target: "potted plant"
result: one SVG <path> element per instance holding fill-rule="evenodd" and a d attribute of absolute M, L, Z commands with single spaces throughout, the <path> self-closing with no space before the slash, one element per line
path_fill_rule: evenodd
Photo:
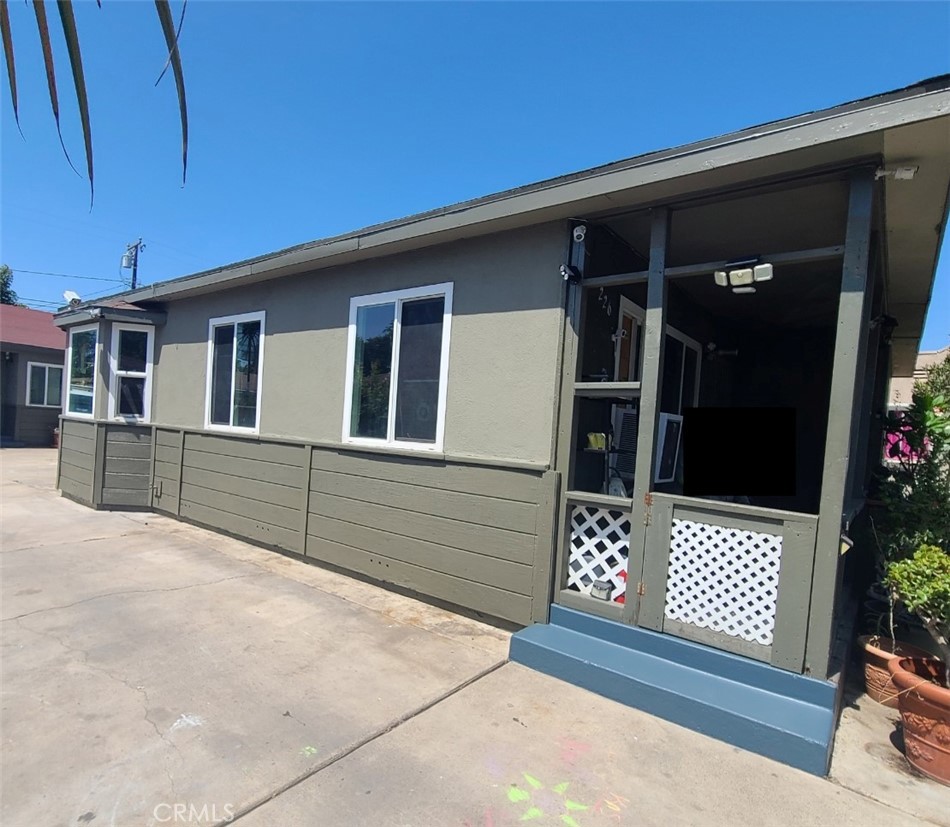
<path fill-rule="evenodd" d="M 894 631 L 894 587 L 889 578 L 891 568 L 923 545 L 950 548 L 950 412 L 947 401 L 950 396 L 950 357 L 930 369 L 925 380 L 916 384 L 909 410 L 889 416 L 885 427 L 886 439 L 885 462 L 878 475 L 875 510 L 870 519 L 871 532 L 879 552 L 878 571 L 886 595 L 892 596 L 889 611 L 878 613 L 877 634 L 858 638 L 865 655 L 865 678 L 869 697 L 896 708 L 896 690 L 890 674 L 889 662 L 900 657 L 927 658 L 927 652 L 896 639 Z M 880 618 L 890 615 L 890 638 L 880 634 Z M 902 622 L 901 627 L 913 634 L 913 626 Z M 905 606 L 919 616 L 913 606 L 904 600 Z"/>
<path fill-rule="evenodd" d="M 888 567 L 886 581 L 896 599 L 919 616 L 943 657 L 943 661 L 932 658 L 893 658 L 889 664 L 892 679 L 898 691 L 898 704 L 903 724 L 906 758 L 920 773 L 950 786 L 950 670 L 947 666 L 950 662 L 950 555 L 940 547 L 926 544 L 920 546 L 910 559 L 892 562 Z"/>
<path fill-rule="evenodd" d="M 905 658 L 928 658 L 929 652 L 900 640 L 896 640 L 892 637 L 877 634 L 858 637 L 858 643 L 863 652 L 865 686 L 867 694 L 872 700 L 891 708 L 898 709 L 898 690 L 893 681 L 889 668 L 890 660 Z"/>

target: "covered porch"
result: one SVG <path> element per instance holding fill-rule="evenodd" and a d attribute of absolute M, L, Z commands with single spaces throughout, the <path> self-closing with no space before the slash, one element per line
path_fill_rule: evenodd
<path fill-rule="evenodd" d="M 511 658 L 692 728 L 820 775 L 827 774 L 837 717 L 843 662 L 849 640 L 848 589 L 842 586 L 850 526 L 863 507 L 868 476 L 877 457 L 887 384 L 894 366 L 894 313 L 912 302 L 913 286 L 890 279 L 902 228 L 943 215 L 944 203 L 923 199 L 908 213 L 902 184 L 878 159 L 761 181 L 642 208 L 613 211 L 572 222 L 570 261 L 563 269 L 567 285 L 557 467 L 562 479 L 550 624 L 526 628 L 512 639 Z M 868 549 L 854 549 L 850 563 L 864 568 L 874 565 Z M 946 191 L 946 162 L 935 192 Z"/>

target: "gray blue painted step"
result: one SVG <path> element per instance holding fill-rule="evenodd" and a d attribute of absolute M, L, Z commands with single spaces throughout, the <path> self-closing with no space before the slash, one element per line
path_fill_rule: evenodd
<path fill-rule="evenodd" d="M 770 666 L 666 635 L 659 634 L 554 605 L 550 624 L 529 626 L 512 636 L 510 650 L 511 660 L 715 738 L 818 775 L 827 775 L 835 722 L 835 687 L 830 683 L 790 673 Z"/>

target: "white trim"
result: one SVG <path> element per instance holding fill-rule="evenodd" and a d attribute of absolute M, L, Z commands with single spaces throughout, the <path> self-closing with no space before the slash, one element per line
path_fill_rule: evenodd
<path fill-rule="evenodd" d="M 680 414 L 687 405 L 684 404 L 683 393 L 683 382 L 685 378 L 685 359 L 686 347 L 688 347 L 696 352 L 697 358 L 697 367 L 692 398 L 692 400 L 698 401 L 702 361 L 703 349 L 700 343 L 673 327 L 667 326 L 667 334 L 684 344 L 684 348 L 680 368 Z M 694 402 L 690 403 L 689 407 L 693 406 Z"/>
<path fill-rule="evenodd" d="M 25 402 L 25 407 L 63 409 L 63 393 L 65 382 L 66 369 L 63 364 L 43 363 L 28 361 L 27 366 Z M 31 379 L 31 375 L 33 367 L 43 368 L 45 376 L 44 381 L 44 401 L 47 397 L 48 381 L 48 370 L 51 368 L 61 370 L 61 387 L 60 394 L 61 400 L 59 405 L 52 405 L 45 402 L 42 404 L 33 403 L 30 401 Z"/>
<path fill-rule="evenodd" d="M 151 404 L 154 351 L 154 326 L 148 325 L 113 323 L 109 354 L 109 401 L 108 414 L 110 418 L 129 423 L 149 423 L 151 418 Z M 147 334 L 146 359 L 146 367 L 144 372 L 136 371 L 119 371 L 118 364 L 120 331 L 143 332 Z M 120 414 L 118 410 L 118 378 L 144 378 L 143 403 L 144 408 L 142 417 Z"/>
<path fill-rule="evenodd" d="M 439 452 L 443 450 L 451 333 L 452 306 L 454 282 L 447 282 L 438 284 L 352 297 L 350 301 L 349 322 L 348 327 L 343 419 L 342 426 L 342 442 L 348 444 L 415 450 L 427 452 Z M 400 345 L 402 305 L 409 300 L 442 297 L 444 302 L 435 442 L 431 443 L 412 442 L 394 439 L 396 390 L 398 383 L 398 366 Z M 354 362 L 355 358 L 357 310 L 361 307 L 387 304 L 394 304 L 393 354 L 391 367 L 390 394 L 387 425 L 387 435 L 385 439 L 354 437 L 350 435 L 352 416 Z"/>
<path fill-rule="evenodd" d="M 266 310 L 262 310 L 241 314 L 210 318 L 208 325 L 208 347 L 206 369 L 205 428 L 209 430 L 239 433 L 259 434 L 261 420 Z M 236 360 L 237 356 L 236 329 L 238 323 L 258 321 L 260 325 L 258 352 L 257 399 L 255 423 L 253 428 L 241 426 L 218 424 L 211 423 L 212 384 L 213 368 L 214 328 L 229 325 L 233 326 L 232 343 L 233 341 L 232 360 L 231 394 L 229 408 L 229 418 L 233 423 L 234 411 L 234 398 L 236 382 Z"/>
<path fill-rule="evenodd" d="M 65 396 L 63 410 L 64 416 L 86 419 L 94 419 L 96 414 L 96 405 L 98 374 L 101 352 L 101 340 L 100 327 L 98 322 L 86 325 L 74 327 L 69 330 L 66 353 L 65 388 Z M 69 405 L 72 381 L 71 382 L 73 339 L 74 335 L 92 330 L 96 333 L 96 339 L 92 378 L 92 404 L 90 413 L 70 411 Z"/>
<path fill-rule="evenodd" d="M 688 406 L 684 404 L 682 386 L 685 376 L 685 348 L 688 347 L 695 351 L 697 356 L 697 367 L 692 396 L 692 400 L 698 401 L 702 365 L 703 347 L 698 341 L 690 337 L 671 325 L 665 324 L 665 334 L 683 343 L 685 347 L 681 358 L 680 373 L 680 410 Z M 642 329 L 645 325 L 645 310 L 625 296 L 621 295 L 617 332 L 622 330 L 623 314 L 630 315 L 638 321 Z M 619 370 L 620 349 L 618 341 L 615 345 L 615 361 L 614 374 L 616 378 Z M 631 368 L 634 364 L 634 355 L 631 350 Z M 615 381 L 629 381 L 618 377 Z M 660 391 L 662 391 L 662 376 L 660 378 Z M 690 408 L 695 403 L 691 401 Z M 638 359 L 640 354 L 635 354 Z"/>

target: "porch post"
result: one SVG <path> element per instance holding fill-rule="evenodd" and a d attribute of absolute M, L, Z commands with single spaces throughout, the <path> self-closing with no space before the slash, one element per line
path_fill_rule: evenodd
<path fill-rule="evenodd" d="M 572 456 L 575 445 L 577 424 L 575 414 L 576 403 L 574 387 L 577 376 L 578 349 L 583 309 L 583 286 L 568 280 L 565 284 L 564 312 L 561 354 L 559 364 L 559 388 L 552 455 L 555 469 L 559 476 L 556 484 L 562 494 L 571 486 Z M 557 494 L 554 527 L 553 591 L 556 596 L 566 583 L 567 547 L 570 524 L 570 513 L 561 494 Z M 587 260 L 586 237 L 586 223 L 572 221 L 568 226 L 570 230 L 570 239 L 567 251 L 570 264 L 583 276 Z M 579 240 L 575 240 L 574 227 L 584 227 L 584 233 L 579 234 Z"/>
<path fill-rule="evenodd" d="M 874 179 L 872 169 L 864 168 L 853 173 L 851 179 L 847 224 L 825 450 L 814 568 L 812 576 L 811 596 L 805 657 L 805 671 L 821 680 L 827 677 L 831 652 L 838 581 L 840 537 L 842 529 L 842 515 L 846 499 L 852 448 L 853 411 L 859 404 L 863 377 L 859 374 L 865 358 L 870 305 L 868 298 L 869 252 L 872 216 Z"/>
<path fill-rule="evenodd" d="M 632 506 L 627 593 L 635 599 L 639 583 L 646 581 L 644 569 L 647 561 L 646 542 L 649 509 L 645 501 L 651 490 L 654 468 L 654 448 L 657 438 L 660 384 L 662 368 L 666 305 L 665 265 L 669 224 L 669 209 L 657 207 L 652 217 L 650 250 L 644 332 L 639 420 Z M 626 600 L 624 608 L 624 620 L 629 623 L 635 621 L 655 628 L 660 619 L 639 618 L 638 613 L 642 599 Z"/>
<path fill-rule="evenodd" d="M 851 463 L 851 472 L 847 496 L 864 498 L 866 492 L 866 480 L 869 461 L 872 461 L 870 441 L 872 432 L 871 427 L 875 402 L 874 395 L 878 385 L 881 336 L 881 325 L 876 326 L 873 331 L 869 330 L 870 322 L 866 328 L 865 348 L 866 352 L 863 369 L 859 375 L 862 381 L 860 406 L 856 407 L 852 449 L 854 459 Z M 883 288 L 877 276 L 876 255 L 873 247 L 869 267 L 868 302 L 870 306 L 868 317 L 873 319 L 881 312 Z"/>

